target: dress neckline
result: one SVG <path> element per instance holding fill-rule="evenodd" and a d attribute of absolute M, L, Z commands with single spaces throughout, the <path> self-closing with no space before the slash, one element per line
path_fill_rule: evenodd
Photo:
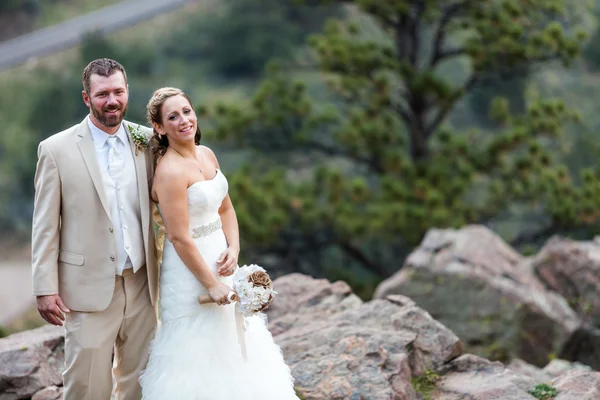
<path fill-rule="evenodd" d="M 216 169 L 216 174 L 213 178 L 209 179 L 201 180 L 202 181 L 197 181 L 191 184 L 187 189 L 189 189 L 193 186 L 197 184 L 208 182 L 211 182 L 215 180 L 219 174 L 220 173 L 220 169 Z"/>

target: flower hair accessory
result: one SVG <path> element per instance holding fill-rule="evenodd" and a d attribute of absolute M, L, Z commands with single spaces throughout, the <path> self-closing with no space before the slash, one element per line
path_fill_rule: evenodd
<path fill-rule="evenodd" d="M 135 153 L 137 157 L 139 151 L 144 151 L 144 149 L 148 147 L 150 141 L 151 135 L 150 131 L 143 128 L 139 123 L 136 128 L 131 125 L 127 125 L 132 139 L 135 145 Z"/>

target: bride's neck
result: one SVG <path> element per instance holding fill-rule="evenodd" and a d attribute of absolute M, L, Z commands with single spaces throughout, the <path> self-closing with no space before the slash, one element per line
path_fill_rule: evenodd
<path fill-rule="evenodd" d="M 176 153 L 185 158 L 194 159 L 196 159 L 196 147 L 194 143 L 189 144 L 191 145 L 183 145 L 175 144 L 169 146 L 176 152 Z"/>

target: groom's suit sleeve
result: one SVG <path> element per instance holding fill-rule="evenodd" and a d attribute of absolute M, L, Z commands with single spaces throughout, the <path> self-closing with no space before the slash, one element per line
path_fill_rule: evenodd
<path fill-rule="evenodd" d="M 41 142 L 38 148 L 38 162 L 34 180 L 35 190 L 32 230 L 32 264 L 33 294 L 37 296 L 58 294 L 58 260 L 60 240 L 61 182 L 57 164 L 50 150 Z"/>

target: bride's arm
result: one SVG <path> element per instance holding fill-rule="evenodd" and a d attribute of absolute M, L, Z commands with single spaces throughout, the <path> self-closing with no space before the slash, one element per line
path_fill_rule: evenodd
<path fill-rule="evenodd" d="M 187 194 L 187 179 L 182 172 L 174 169 L 164 168 L 156 175 L 154 186 L 163 216 L 168 238 L 173 245 L 179 257 L 201 283 L 208 291 L 210 296 L 219 304 L 228 303 L 227 296 L 231 289 L 219 282 L 214 275 L 198 250 L 189 232 L 189 220 Z"/>
<path fill-rule="evenodd" d="M 226 195 L 219 209 L 219 213 L 222 221 L 222 228 L 228 244 L 228 249 L 232 251 L 233 253 L 230 258 L 226 259 L 224 264 L 220 266 L 218 272 L 227 275 L 225 271 L 236 267 L 240 249 L 239 228 L 236 214 L 229 195 Z"/>
<path fill-rule="evenodd" d="M 225 276 L 231 275 L 237 265 L 240 249 L 239 227 L 236 213 L 230 198 L 229 194 L 227 194 L 224 199 L 219 209 L 219 214 L 221 219 L 223 232 L 224 232 L 228 245 L 228 249 L 221 255 L 218 261 L 223 264 L 219 266 L 218 273 Z M 202 146 L 207 155 L 212 159 L 215 164 L 216 168 L 220 168 L 218 161 L 212 150 L 205 146 Z"/>

